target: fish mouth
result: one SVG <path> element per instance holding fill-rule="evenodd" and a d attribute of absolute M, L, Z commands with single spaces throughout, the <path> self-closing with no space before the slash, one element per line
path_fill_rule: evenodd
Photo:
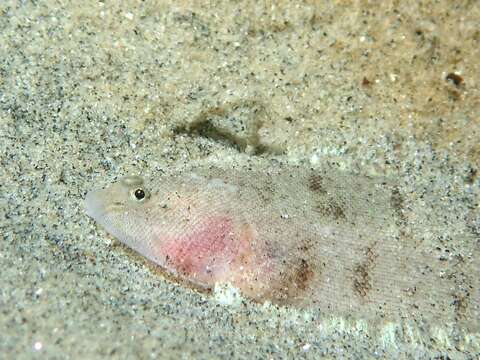
<path fill-rule="evenodd" d="M 88 192 L 85 199 L 85 208 L 87 215 L 97 221 L 105 215 L 106 210 L 104 206 L 101 201 L 100 191 L 96 190 Z"/>

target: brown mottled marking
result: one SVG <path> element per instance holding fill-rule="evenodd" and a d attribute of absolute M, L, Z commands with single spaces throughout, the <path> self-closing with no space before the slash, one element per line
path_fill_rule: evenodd
<path fill-rule="evenodd" d="M 339 204 L 331 202 L 333 203 L 329 204 L 331 205 L 331 212 L 335 219 L 340 219 L 340 218 L 344 219 L 345 218 L 345 214 L 344 210 Z"/>
<path fill-rule="evenodd" d="M 272 180 L 268 180 L 265 185 L 253 185 L 253 187 L 264 204 L 265 203 L 271 203 L 273 200 L 275 192 L 273 188 Z"/>
<path fill-rule="evenodd" d="M 301 290 L 305 290 L 306 289 L 309 282 L 313 277 L 314 273 L 305 259 L 300 259 L 300 263 L 298 267 L 299 268 L 296 268 L 292 278 L 293 282 L 297 288 Z"/>
<path fill-rule="evenodd" d="M 401 195 L 398 187 L 394 187 L 392 191 L 391 198 L 391 202 L 392 206 L 396 211 L 400 211 L 403 209 L 403 205 L 404 201 L 403 196 Z"/>
<path fill-rule="evenodd" d="M 473 288 L 472 283 L 471 275 L 463 272 L 458 273 L 454 272 L 448 275 L 449 277 L 454 279 L 455 285 L 456 283 L 455 289 L 451 294 L 453 298 L 452 304 L 454 307 L 455 317 L 458 319 L 466 319 L 469 315 L 469 305 L 471 301 L 471 293 Z M 461 255 L 455 257 L 457 264 L 465 262 L 465 258 Z"/>
<path fill-rule="evenodd" d="M 338 203 L 332 199 L 327 199 L 323 197 L 328 193 L 323 186 L 323 177 L 317 174 L 312 174 L 308 179 L 308 188 L 313 192 L 321 196 L 318 199 L 316 209 L 321 215 L 332 217 L 336 220 L 341 219 L 345 219 L 345 212 L 343 206 Z"/>
<path fill-rule="evenodd" d="M 285 273 L 283 280 L 279 283 L 277 288 L 272 293 L 274 298 L 281 303 L 289 302 L 289 300 L 301 296 L 300 292 L 307 290 L 310 283 L 313 279 L 315 275 L 315 272 L 311 265 L 303 258 L 299 258 L 296 263 L 291 265 L 290 269 Z"/>
<path fill-rule="evenodd" d="M 305 239 L 304 241 L 303 239 L 298 247 L 298 250 L 303 251 L 301 252 L 307 253 L 313 246 L 313 240 L 311 239 Z"/>
<path fill-rule="evenodd" d="M 404 206 L 404 199 L 398 187 L 394 187 L 391 193 L 390 201 L 391 205 L 394 210 L 396 215 L 402 220 L 406 220 L 403 212 Z"/>
<path fill-rule="evenodd" d="M 469 298 L 468 300 L 469 293 L 465 294 L 467 295 L 460 295 L 456 294 L 454 298 L 453 304 L 455 308 L 455 313 L 457 318 L 461 319 L 465 317 L 467 313 L 468 303 L 469 305 Z"/>
<path fill-rule="evenodd" d="M 353 271 L 354 272 L 353 289 L 360 297 L 364 298 L 372 288 L 371 282 L 371 278 L 369 273 L 375 265 L 375 260 L 377 256 L 373 252 L 372 247 L 370 247 L 365 250 L 366 259 L 361 263 L 356 266 Z"/>
<path fill-rule="evenodd" d="M 318 205 L 316 209 L 319 213 L 325 216 L 330 216 L 334 218 L 335 220 L 344 219 L 346 218 L 344 210 L 342 206 L 332 200 L 330 200 Z"/>
<path fill-rule="evenodd" d="M 353 282 L 355 292 L 359 295 L 359 296 L 364 297 L 366 296 L 369 290 L 371 290 L 370 277 L 368 273 L 368 267 L 363 264 L 359 264 L 354 270 L 355 274 L 354 283 Z"/>
<path fill-rule="evenodd" d="M 312 191 L 319 194 L 323 195 L 327 193 L 323 186 L 323 181 L 322 176 L 321 176 L 317 174 L 314 174 L 309 177 L 308 182 L 308 188 Z"/>

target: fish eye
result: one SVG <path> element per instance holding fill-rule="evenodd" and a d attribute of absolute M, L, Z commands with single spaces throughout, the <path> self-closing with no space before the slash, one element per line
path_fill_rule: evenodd
<path fill-rule="evenodd" d="M 145 191 L 143 189 L 139 188 L 134 191 L 134 195 L 136 199 L 140 201 L 144 199 L 146 196 Z"/>

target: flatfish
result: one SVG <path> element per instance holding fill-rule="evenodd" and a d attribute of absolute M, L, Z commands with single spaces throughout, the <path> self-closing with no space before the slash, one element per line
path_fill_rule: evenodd
<path fill-rule="evenodd" d="M 218 284 L 228 284 L 239 289 L 244 296 L 259 302 L 269 301 L 276 304 L 300 307 L 315 307 L 328 314 L 357 316 L 365 319 L 418 318 L 441 322 L 461 322 L 470 328 L 478 328 L 480 271 L 478 253 L 478 238 L 466 229 L 450 228 L 454 240 L 463 247 L 464 255 L 459 258 L 441 258 L 437 248 L 446 235 L 442 229 L 449 229 L 448 223 L 440 227 L 433 211 L 410 204 L 392 181 L 348 174 L 331 167 L 315 169 L 299 166 L 271 164 L 259 167 L 206 165 L 166 170 L 153 179 L 144 179 L 138 176 L 128 176 L 105 188 L 88 192 L 86 200 L 87 213 L 115 237 L 178 279 L 203 289 L 211 289 Z"/>

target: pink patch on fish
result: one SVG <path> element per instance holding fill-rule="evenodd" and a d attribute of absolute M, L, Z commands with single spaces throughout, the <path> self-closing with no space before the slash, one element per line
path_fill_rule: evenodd
<path fill-rule="evenodd" d="M 163 239 L 158 243 L 163 244 L 158 250 L 158 253 L 163 255 L 166 259 L 166 265 L 174 268 L 176 272 L 185 276 L 192 277 L 200 281 L 209 283 L 222 277 L 223 273 L 228 270 L 234 260 L 238 255 L 241 245 L 234 231 L 234 225 L 232 219 L 225 217 L 206 218 L 207 219 L 194 227 L 192 232 L 176 237 L 169 239 Z"/>

